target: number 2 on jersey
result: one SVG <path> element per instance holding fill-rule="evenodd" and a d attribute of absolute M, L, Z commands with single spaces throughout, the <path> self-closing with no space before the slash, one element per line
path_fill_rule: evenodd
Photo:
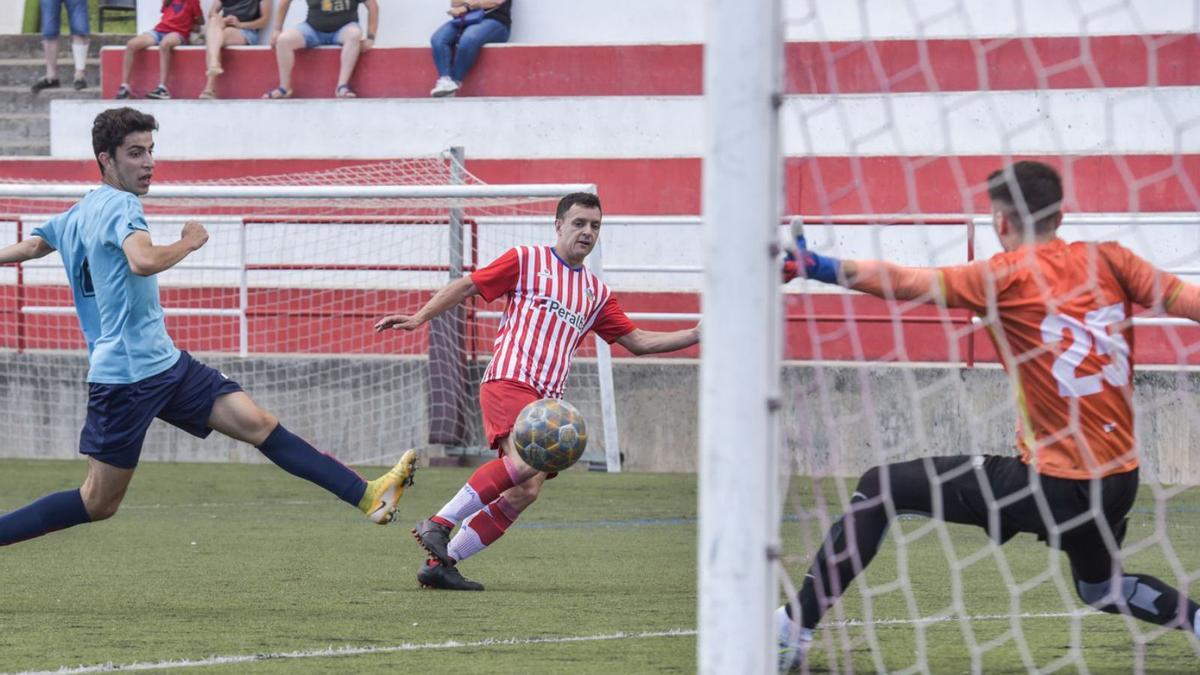
<path fill-rule="evenodd" d="M 1118 303 L 1086 313 L 1084 322 L 1066 315 L 1054 314 L 1047 315 L 1041 324 L 1042 335 L 1046 345 L 1054 345 L 1062 340 L 1064 332 L 1070 334 L 1071 345 L 1055 359 L 1052 370 L 1058 385 L 1059 394 L 1065 397 L 1080 397 L 1101 393 L 1104 381 L 1115 387 L 1125 386 L 1130 380 L 1129 346 L 1121 332 L 1109 333 L 1107 328 L 1126 319 L 1123 305 Z M 1110 363 L 1101 367 L 1101 372 L 1081 377 L 1076 374 L 1077 369 L 1094 348 L 1097 354 L 1110 356 Z"/>

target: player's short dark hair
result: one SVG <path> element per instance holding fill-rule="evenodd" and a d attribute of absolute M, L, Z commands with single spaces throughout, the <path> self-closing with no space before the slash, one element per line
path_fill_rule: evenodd
<path fill-rule="evenodd" d="M 572 206 L 579 205 L 589 208 L 595 208 L 602 211 L 601 203 L 597 195 L 591 193 L 581 192 L 567 194 L 559 201 L 556 210 L 556 219 L 560 220 L 563 219 Z"/>
<path fill-rule="evenodd" d="M 113 157 L 118 147 L 124 143 L 128 135 L 134 133 L 158 130 L 158 124 L 153 116 L 128 107 L 108 109 L 98 114 L 94 120 L 92 131 L 93 150 L 102 174 L 103 167 L 98 158 L 99 154 L 106 153 Z"/>
<path fill-rule="evenodd" d="M 1002 207 L 1009 216 L 1027 227 L 1031 225 L 1035 234 L 1045 234 L 1055 227 L 1063 199 L 1062 181 L 1057 171 L 1045 163 L 1034 161 L 1020 161 L 995 171 L 988 176 L 988 193 L 993 204 Z"/>

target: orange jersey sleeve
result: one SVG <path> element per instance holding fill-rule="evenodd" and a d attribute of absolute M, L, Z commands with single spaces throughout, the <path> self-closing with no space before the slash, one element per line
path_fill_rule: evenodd
<path fill-rule="evenodd" d="M 1105 242 L 1098 245 L 1098 249 L 1111 267 L 1113 273 L 1127 293 L 1130 300 L 1139 305 L 1154 310 L 1168 310 L 1183 289 L 1184 284 L 1176 275 L 1160 270 L 1117 242 Z"/>

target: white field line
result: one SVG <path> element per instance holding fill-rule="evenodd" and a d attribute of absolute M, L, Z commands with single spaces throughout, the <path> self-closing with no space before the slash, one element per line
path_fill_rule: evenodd
<path fill-rule="evenodd" d="M 325 658 L 396 653 L 400 652 L 549 644 L 563 644 L 604 641 L 696 636 L 696 629 L 677 628 L 664 631 L 642 632 L 623 632 L 586 636 L 492 639 L 466 642 L 450 641 L 438 643 L 407 644 L 379 647 L 333 647 L 315 650 L 237 655 L 214 656 L 202 659 L 185 659 L 155 662 L 139 662 L 121 665 L 111 663 L 74 667 L 64 666 L 54 670 L 34 671 L 0 675 L 79 675 L 91 673 L 123 672 L 210 667 L 274 660 Z M 872 621 L 872 625 L 926 625 L 959 621 L 959 616 L 936 616 L 913 619 L 879 619 Z M 1017 619 L 1092 618 L 1105 615 L 1100 612 L 1088 610 L 1048 613 L 1024 613 L 1016 615 Z M 997 614 L 965 617 L 968 622 L 1012 621 L 1013 615 Z M 863 627 L 867 623 L 859 619 L 825 623 L 824 628 Z"/>

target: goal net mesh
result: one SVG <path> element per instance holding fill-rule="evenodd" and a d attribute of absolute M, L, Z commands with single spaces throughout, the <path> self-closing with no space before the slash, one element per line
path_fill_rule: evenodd
<path fill-rule="evenodd" d="M 553 218 L 557 197 L 379 198 L 366 196 L 299 198 L 244 198 L 235 193 L 240 188 L 286 189 L 301 186 L 487 186 L 465 170 L 455 171 L 448 156 L 362 164 L 328 170 L 215 181 L 208 184 L 231 190 L 221 198 L 144 198 L 143 203 L 152 236 L 157 244 L 175 240 L 187 219 L 201 222 L 210 234 L 207 245 L 158 277 L 167 327 L 176 344 L 240 382 L 246 391 L 294 432 L 350 464 L 389 464 L 410 447 L 486 454 L 477 398 L 478 383 L 488 362 L 504 298 L 488 304 L 477 298 L 417 331 L 375 333 L 372 325 L 385 314 L 412 314 L 450 279 L 451 259 L 457 257 L 464 275 L 488 263 L 512 246 L 554 243 Z M 0 270 L 0 396 L 6 413 L 0 426 L 0 456 L 76 458 L 79 429 L 87 407 L 86 350 L 60 258 L 55 255 Z M 215 436 L 201 442 L 163 423 L 151 426 L 143 458 L 180 461 L 260 461 L 254 448 Z M 591 425 L 587 461 L 604 461 L 604 436 L 594 343 L 585 339 L 568 382 L 566 398 L 578 406 Z M 0 198 L 0 245 L 10 245 L 79 199 Z M 461 247 L 452 245 L 452 209 L 461 223 Z"/>
<path fill-rule="evenodd" d="M 1157 266 L 1195 284 L 1200 268 L 1197 108 L 1197 15 L 1194 3 L 1167 4 L 1133 1 L 1051 3 L 952 1 L 846 3 L 792 0 L 785 2 L 785 95 L 781 117 L 788 214 L 804 215 L 809 248 L 844 259 L 875 259 L 918 267 L 959 265 L 999 253 L 985 187 L 987 174 L 1015 160 L 1032 159 L 1055 165 L 1064 178 L 1066 219 L 1058 234 L 1067 241 L 1117 241 Z M 883 300 L 800 279 L 785 287 L 784 422 L 781 599 L 794 598 L 827 534 L 849 508 L 859 474 L 876 465 L 942 455 L 1016 455 L 1014 425 L 1021 403 L 984 326 L 967 311 L 941 310 L 922 302 Z M 1192 670 L 1200 644 L 1186 632 L 1098 612 L 1079 600 L 1066 557 L 1024 533 L 1000 548 L 979 528 L 898 512 L 877 556 L 821 621 L 806 668 L 834 672 L 1112 672 Z M 1196 461 L 1200 335 L 1195 325 L 1143 315 L 1135 319 L 1131 360 L 1141 485 L 1123 544 L 1108 547 L 1127 569 L 1155 576 L 1193 598 L 1200 593 L 1200 534 L 1192 518 L 1200 504 L 1200 462 Z"/>

